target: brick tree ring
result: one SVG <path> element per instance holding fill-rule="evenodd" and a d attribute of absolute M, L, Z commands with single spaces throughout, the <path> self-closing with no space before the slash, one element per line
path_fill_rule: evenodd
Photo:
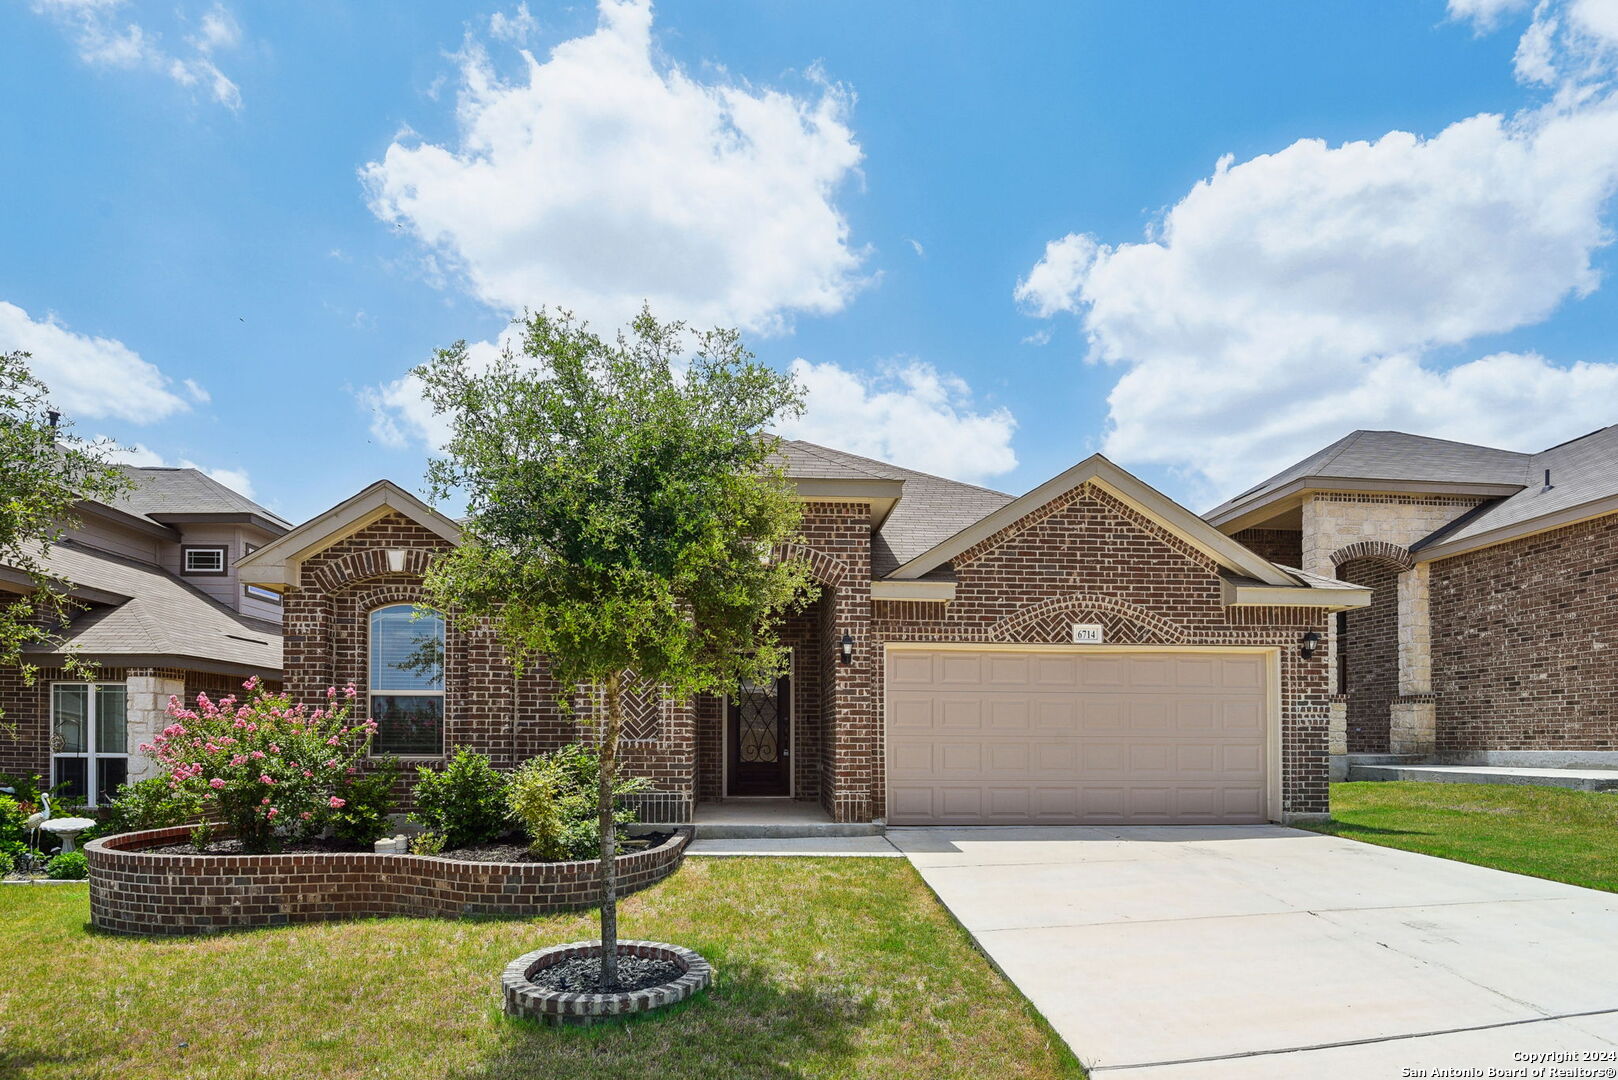
<path fill-rule="evenodd" d="M 673 981 L 639 990 L 608 994 L 556 991 L 537 985 L 530 979 L 542 969 L 573 959 L 600 955 L 601 941 L 595 940 L 554 946 L 527 953 L 508 964 L 502 976 L 503 1004 L 507 1015 L 536 1019 L 549 1024 L 589 1024 L 599 1020 L 648 1012 L 682 1001 L 711 984 L 714 968 L 692 949 L 650 941 L 620 940 L 619 955 L 670 961 L 683 972 Z"/>

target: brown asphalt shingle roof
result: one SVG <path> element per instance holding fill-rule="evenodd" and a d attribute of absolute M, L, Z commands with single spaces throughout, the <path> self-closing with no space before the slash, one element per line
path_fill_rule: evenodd
<path fill-rule="evenodd" d="M 1413 546 L 1417 549 L 1436 543 L 1463 540 L 1509 526 L 1517 525 L 1618 494 L 1618 425 L 1613 425 L 1532 455 L 1523 455 L 1527 459 L 1522 491 L 1488 504 Z M 1551 486 L 1545 489 L 1545 470 L 1549 470 Z"/>
<path fill-rule="evenodd" d="M 111 506 L 126 513 L 162 523 L 166 515 L 185 514 L 254 514 L 288 529 L 292 526 L 273 512 L 196 469 L 180 468 L 120 466 L 121 470 L 136 484 L 132 490 L 109 502 Z"/>
<path fill-rule="evenodd" d="M 1015 499 L 1008 494 L 798 440 L 784 442 L 777 454 L 790 477 L 836 479 L 886 479 L 903 481 L 903 495 L 873 539 L 872 575 L 878 579 Z"/>
<path fill-rule="evenodd" d="M 1533 455 L 1394 431 L 1355 431 L 1202 515 L 1213 519 L 1244 503 L 1261 501 L 1265 495 L 1303 477 L 1488 484 L 1526 484 Z"/>
<path fill-rule="evenodd" d="M 40 560 L 51 573 L 69 583 L 131 597 L 116 606 L 96 606 L 73 617 L 62 638 L 85 655 L 113 659 L 119 656 L 172 656 L 179 660 L 205 660 L 258 669 L 279 670 L 282 665 L 282 636 L 276 624 L 243 616 L 158 567 L 117 556 L 68 540 L 48 548 Z M 55 646 L 33 646 L 29 651 L 37 653 L 56 652 Z"/>

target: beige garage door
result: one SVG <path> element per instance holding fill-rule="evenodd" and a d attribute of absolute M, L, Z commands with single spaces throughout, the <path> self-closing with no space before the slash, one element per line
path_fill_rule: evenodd
<path fill-rule="evenodd" d="M 1151 652 L 985 651 L 895 649 L 888 654 L 886 708 L 888 819 L 892 824 L 1152 824 L 1249 823 L 1266 821 L 1266 656 L 1257 654 Z"/>

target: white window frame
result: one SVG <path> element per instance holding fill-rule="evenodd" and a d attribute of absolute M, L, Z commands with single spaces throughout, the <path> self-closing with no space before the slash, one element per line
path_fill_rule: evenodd
<path fill-rule="evenodd" d="M 182 574 L 189 575 L 220 576 L 228 575 L 230 568 L 229 545 L 187 545 L 182 548 Z M 217 568 L 198 568 L 191 565 L 192 554 L 203 552 L 219 555 L 219 564 Z"/>
<path fill-rule="evenodd" d="M 90 682 L 75 680 L 58 680 L 50 683 L 47 707 L 47 729 L 49 741 L 55 738 L 55 702 L 58 686 L 87 686 L 87 701 L 85 747 L 84 752 L 57 752 L 52 745 L 50 752 L 51 787 L 63 781 L 58 774 L 57 761 L 63 758 L 83 760 L 87 763 L 86 774 L 88 790 L 83 795 L 83 805 L 94 807 L 99 806 L 97 787 L 98 772 L 91 766 L 100 759 L 122 759 L 127 762 L 131 756 L 128 750 L 128 686 L 126 681 Z M 99 687 L 121 686 L 125 692 L 125 750 L 120 753 L 101 753 L 97 744 L 98 735 L 97 694 Z M 126 764 L 126 783 L 128 775 Z"/>
<path fill-rule="evenodd" d="M 367 716 L 375 720 L 373 700 L 376 696 L 389 697 L 439 697 L 443 702 L 440 712 L 440 747 L 438 753 L 401 754 L 382 751 L 383 755 L 402 759 L 441 760 L 448 744 L 445 730 L 448 720 L 447 690 L 448 686 L 448 645 L 447 622 L 442 613 L 429 608 L 439 619 L 441 642 L 441 656 L 440 687 L 436 690 L 390 690 L 373 688 L 375 677 L 373 644 L 374 618 L 378 613 L 396 608 L 416 609 L 417 605 L 409 602 L 389 602 L 368 610 L 366 620 Z M 376 741 L 373 737 L 371 753 L 374 757 Z"/>

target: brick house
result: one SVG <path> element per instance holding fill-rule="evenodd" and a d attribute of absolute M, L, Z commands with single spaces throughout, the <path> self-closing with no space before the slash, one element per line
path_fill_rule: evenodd
<path fill-rule="evenodd" d="M 0 733 L 0 772 L 48 777 L 51 783 L 68 783 L 73 800 L 99 806 L 120 783 L 149 776 L 156 767 L 137 749 L 165 725 L 169 695 L 192 699 L 202 690 L 216 696 L 239 690 L 241 682 L 252 674 L 278 684 L 281 669 L 280 594 L 242 581 L 233 566 L 237 559 L 287 532 L 290 523 L 195 469 L 124 467 L 134 487 L 111 504 L 87 500 L 79 505 L 80 524 L 39 558 L 78 606 L 52 645 L 30 646 L 27 661 L 39 669 L 33 684 L 25 686 L 19 668 L 0 669 L 0 708 L 14 735 Z M 94 682 L 77 679 L 61 669 L 63 648 L 96 665 Z M 19 570 L 0 566 L 0 591 L 27 592 L 33 585 Z"/>
<path fill-rule="evenodd" d="M 1205 823 L 1283 820 L 1327 811 L 1328 658 L 1322 641 L 1333 613 L 1370 603 L 1366 588 L 1276 566 L 1097 455 L 1018 498 L 800 441 L 779 451 L 804 507 L 803 549 L 822 591 L 782 629 L 792 651 L 789 673 L 777 683 L 678 704 L 641 694 L 625 726 L 625 761 L 655 784 L 640 806 L 643 820 L 690 821 L 701 803 L 738 798 L 787 800 L 820 807 L 835 822 L 946 823 Z M 541 669 L 516 680 L 490 633 L 412 611 L 430 558 L 459 541 L 457 523 L 382 480 L 239 561 L 241 580 L 284 595 L 286 683 L 301 698 L 352 680 L 380 729 L 376 751 L 432 763 L 459 744 L 487 752 L 501 769 L 579 737 L 563 691 Z M 436 637 L 443 664 L 406 669 L 399 660 Z"/>
<path fill-rule="evenodd" d="M 1618 764 L 1618 447 L 1618 425 L 1530 454 L 1385 431 L 1356 431 L 1206 514 L 1210 524 L 1269 558 L 1374 590 L 1371 606 L 1338 614 L 1332 636 L 1333 766 L 1342 772 L 1349 754 L 1398 754 L 1450 764 L 1515 765 Z"/>

